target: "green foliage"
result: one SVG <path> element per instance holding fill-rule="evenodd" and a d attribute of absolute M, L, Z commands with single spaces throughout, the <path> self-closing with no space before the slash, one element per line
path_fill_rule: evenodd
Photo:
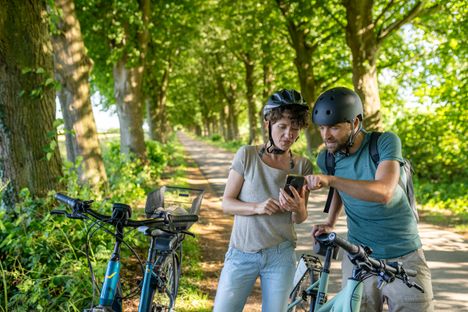
<path fill-rule="evenodd" d="M 467 155 L 468 148 L 466 126 L 468 119 L 468 111 L 465 105 L 460 105 L 454 106 L 451 105 L 438 108 L 435 112 L 428 112 L 424 114 L 411 114 L 410 112 L 402 118 L 398 119 L 394 125 L 394 129 L 399 135 L 402 141 L 402 145 L 406 155 L 414 164 L 416 176 L 424 180 L 438 182 L 448 182 L 468 176 L 466 164 L 468 160 Z"/>
<path fill-rule="evenodd" d="M 248 140 L 247 136 L 243 137 L 238 140 L 225 141 L 220 135 L 216 134 L 210 137 L 202 137 L 200 138 L 216 146 L 224 148 L 232 152 L 236 152 L 241 146 L 245 145 Z"/>
<path fill-rule="evenodd" d="M 98 283 L 102 282 L 108 260 L 113 248 L 113 236 L 104 231 L 92 229 L 89 223 L 79 220 L 73 220 L 40 212 L 56 209 L 57 202 L 51 196 L 56 192 L 52 191 L 47 198 L 32 199 L 28 191 L 23 190 L 19 201 L 12 212 L 8 214 L 5 209 L 0 209 L 0 273 L 2 289 L 0 293 L 0 311 L 81 311 L 89 306 L 93 294 L 86 256 L 87 231 L 91 230 L 89 255 Z M 103 155 L 111 186 L 106 192 L 93 190 L 86 185 L 79 184 L 77 172 L 80 162 L 64 164 L 64 176 L 61 182 L 66 188 L 65 193 L 71 197 L 96 200 L 92 207 L 103 214 L 110 214 L 112 202 L 122 202 L 130 204 L 133 208 L 133 217 L 143 216 L 143 204 L 147 191 L 156 187 L 162 173 L 167 166 L 184 165 L 179 147 L 173 141 L 165 145 L 155 142 L 147 142 L 148 164 L 142 164 L 135 156 L 124 157 L 120 155 L 118 144 L 110 142 Z M 122 272 L 124 276 L 124 295 L 135 289 L 137 284 L 136 278 L 142 274 L 129 249 L 124 247 L 122 251 Z M 190 238 L 184 246 L 189 267 L 194 267 L 182 282 L 185 288 L 200 278 L 199 251 L 196 240 Z M 126 241 L 137 250 L 142 259 L 146 256 L 148 239 L 136 230 L 126 233 Z M 195 291 L 187 291 L 183 296 L 187 302 L 195 298 L 203 308 L 206 304 L 206 296 Z M 94 303 L 99 298 L 95 294 Z"/>
<path fill-rule="evenodd" d="M 468 197 L 466 190 L 468 171 L 466 166 L 468 154 L 467 132 L 468 112 L 466 105 L 459 105 L 448 105 L 439 107 L 433 112 L 414 114 L 409 111 L 397 120 L 393 126 L 393 130 L 400 136 L 404 155 L 411 160 L 415 169 L 416 183 L 416 193 L 418 202 L 426 208 L 448 209 L 456 216 L 468 215 Z"/>

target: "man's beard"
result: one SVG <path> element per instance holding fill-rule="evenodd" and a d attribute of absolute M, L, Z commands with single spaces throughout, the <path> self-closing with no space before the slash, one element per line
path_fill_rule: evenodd
<path fill-rule="evenodd" d="M 329 153 L 335 153 L 339 151 L 344 150 L 347 148 L 349 139 L 349 135 L 347 138 L 341 141 L 337 141 L 331 142 L 329 143 L 332 143 L 332 146 L 329 146 L 325 141 L 325 145 Z"/>

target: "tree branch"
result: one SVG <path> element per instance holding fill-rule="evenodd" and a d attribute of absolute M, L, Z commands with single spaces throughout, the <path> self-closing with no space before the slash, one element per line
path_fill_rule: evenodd
<path fill-rule="evenodd" d="M 386 5 L 386 6 L 375 20 L 374 23 L 374 25 L 377 25 L 378 22 L 387 11 L 394 5 L 394 1 L 392 0 Z"/>
<path fill-rule="evenodd" d="M 403 25 L 407 23 L 416 17 L 420 14 L 423 8 L 423 3 L 419 0 L 414 7 L 401 19 L 391 24 L 386 28 L 382 30 L 380 34 L 379 32 L 377 39 L 377 43 L 379 44 L 393 32 L 400 28 Z"/>
<path fill-rule="evenodd" d="M 340 20 L 326 7 L 326 5 L 321 2 L 320 3 L 319 5 L 332 17 L 332 18 L 341 28 L 346 29 L 346 25 L 342 24 Z"/>

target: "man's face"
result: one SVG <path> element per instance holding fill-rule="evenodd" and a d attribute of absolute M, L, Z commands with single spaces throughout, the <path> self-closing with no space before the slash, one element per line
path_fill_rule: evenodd
<path fill-rule="evenodd" d="M 323 125 L 319 126 L 320 133 L 329 153 L 334 153 L 341 150 L 345 150 L 350 136 L 351 136 L 352 127 L 351 124 L 352 123 L 344 122 L 340 123 L 330 126 L 325 126 Z"/>

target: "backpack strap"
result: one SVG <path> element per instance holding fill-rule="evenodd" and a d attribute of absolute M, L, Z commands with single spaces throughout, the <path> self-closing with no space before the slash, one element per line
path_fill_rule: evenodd
<path fill-rule="evenodd" d="M 326 160 L 325 158 L 327 173 L 329 175 L 334 175 L 335 173 L 335 158 L 333 153 L 326 152 L 326 156 Z M 334 192 L 334 188 L 330 186 L 329 190 L 325 206 L 323 212 L 328 213 L 329 211 Z"/>
<path fill-rule="evenodd" d="M 377 166 L 380 159 L 380 157 L 378 149 L 378 139 L 382 133 L 383 132 L 372 132 L 371 135 L 369 145 L 369 152 L 372 159 L 375 165 Z M 398 184 L 400 185 L 402 189 L 406 191 L 406 187 L 401 177 L 400 178 Z M 406 164 L 406 159 L 405 162 Z"/>
<path fill-rule="evenodd" d="M 333 153 L 329 153 L 327 150 L 326 155 L 326 164 L 327 174 L 330 175 L 334 175 L 335 173 L 335 158 Z"/>
<path fill-rule="evenodd" d="M 380 158 L 378 148 L 378 143 L 377 145 L 378 139 L 382 133 L 380 132 L 372 132 L 371 135 L 369 145 L 369 149 L 370 155 L 375 165 L 377 166 L 378 163 Z"/>

